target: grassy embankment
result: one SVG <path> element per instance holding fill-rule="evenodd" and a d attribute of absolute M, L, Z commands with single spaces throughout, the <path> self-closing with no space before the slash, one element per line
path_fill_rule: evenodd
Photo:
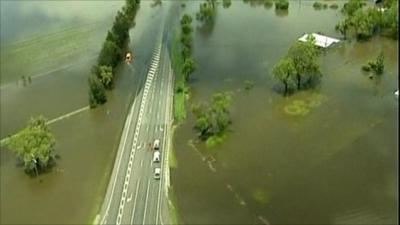
<path fill-rule="evenodd" d="M 174 117 L 175 123 L 179 124 L 181 122 L 185 119 L 187 114 L 185 106 L 185 101 L 188 95 L 188 87 L 186 84 L 184 76 L 182 72 L 182 69 L 184 61 L 183 57 L 181 53 L 180 40 L 179 30 L 175 29 L 173 33 L 172 47 L 171 52 L 171 61 L 175 76 L 174 93 Z"/>

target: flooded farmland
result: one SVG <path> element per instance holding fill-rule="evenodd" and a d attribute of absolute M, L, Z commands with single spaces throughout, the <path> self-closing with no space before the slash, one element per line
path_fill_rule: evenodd
<path fill-rule="evenodd" d="M 123 65 L 118 68 L 118 76 L 114 90 L 108 93 L 108 103 L 102 107 L 92 110 L 85 110 L 74 116 L 56 122 L 50 125 L 56 139 L 56 151 L 60 156 L 55 167 L 51 171 L 36 178 L 27 176 L 16 164 L 15 156 L 2 147 L 0 168 L 1 176 L 1 224 L 87 224 L 92 222 L 103 199 L 129 104 L 133 99 L 137 89 L 143 83 L 144 68 L 148 67 L 149 62 L 163 14 L 164 7 L 151 7 L 151 2 L 143 2 L 136 18 L 136 27 L 130 31 L 131 39 L 129 46 L 135 53 L 136 61 L 130 66 Z M 88 106 L 88 95 L 87 80 L 91 67 L 95 62 L 103 41 L 116 13 L 124 5 L 123 1 L 1 1 L 1 85 L 0 126 L 2 138 L 14 133 L 23 127 L 28 119 L 32 116 L 44 115 L 47 119 L 54 119 L 71 112 Z M 20 78 L 31 76 L 31 82 L 24 84 Z"/>
<path fill-rule="evenodd" d="M 376 36 L 367 42 L 345 41 L 325 50 L 321 56 L 322 82 L 315 90 L 299 92 L 287 98 L 274 91 L 275 83 L 271 76 L 271 67 L 283 56 L 294 41 L 306 32 L 321 32 L 332 37 L 341 38 L 334 28 L 341 15 L 338 9 L 314 10 L 311 1 L 291 1 L 287 15 L 277 14 L 273 8 L 266 8 L 262 5 L 233 1 L 229 8 L 218 7 L 214 27 L 205 31 L 195 22 L 193 59 L 199 64 L 190 83 L 192 96 L 188 104 L 208 100 L 215 91 L 233 91 L 232 119 L 233 123 L 227 140 L 219 146 L 208 148 L 196 140 L 193 115 L 189 114 L 187 121 L 176 130 L 174 140 L 178 167 L 172 171 L 172 182 L 181 222 L 186 224 L 396 224 L 398 199 L 397 190 L 397 147 L 398 101 L 392 93 L 397 89 L 398 77 L 397 51 L 398 41 Z M 385 71 L 380 79 L 371 79 L 359 69 L 365 62 L 374 58 L 382 50 L 385 57 Z M 191 2 L 184 11 L 193 15 L 199 7 L 197 2 Z M 245 91 L 245 80 L 255 82 L 253 90 Z"/>
<path fill-rule="evenodd" d="M 188 109 L 192 103 L 208 100 L 214 92 L 232 91 L 233 95 L 231 130 L 225 142 L 210 149 L 196 139 L 193 114 L 188 113 L 188 119 L 175 130 L 174 147 L 176 166 L 171 172 L 171 183 L 180 222 L 184 224 L 395 224 L 398 216 L 397 147 L 398 101 L 392 93 L 398 88 L 398 41 L 377 36 L 366 42 L 344 41 L 325 50 L 320 58 L 323 76 L 320 85 L 313 90 L 299 92 L 287 98 L 275 91 L 275 82 L 271 76 L 271 67 L 283 56 L 294 41 L 306 32 L 321 32 L 329 36 L 341 38 L 333 28 L 342 15 L 335 9 L 313 10 L 312 1 L 291 0 L 288 13 L 279 12 L 256 1 L 237 0 L 227 9 L 218 4 L 216 22 L 205 30 L 194 20 L 193 57 L 198 65 L 190 81 L 191 93 Z M 37 178 L 27 176 L 16 163 L 15 156 L 6 148 L 0 149 L 0 224 L 88 224 L 92 222 L 103 199 L 128 108 L 137 90 L 144 84 L 143 75 L 148 67 L 160 25 L 166 17 L 167 1 L 154 8 L 151 1 L 142 0 L 135 27 L 131 30 L 129 48 L 136 54 L 133 66 L 119 65 L 115 89 L 107 93 L 108 101 L 104 106 L 88 111 L 87 78 L 115 15 L 125 1 L 21 1 L 1 0 L 0 5 L 1 14 L 0 103 L 0 139 L 19 131 L 31 116 L 43 115 L 50 120 L 78 110 L 83 112 L 51 124 L 56 140 L 56 152 L 60 155 L 55 168 Z M 371 78 L 359 69 L 365 62 L 374 58 L 382 50 L 385 58 L 385 72 L 380 78 Z M 200 1 L 186 1 L 186 6 L 180 9 L 195 17 Z M 245 91 L 245 81 L 254 82 L 254 88 Z M 24 81 L 23 77 L 29 77 L 31 82 Z"/>

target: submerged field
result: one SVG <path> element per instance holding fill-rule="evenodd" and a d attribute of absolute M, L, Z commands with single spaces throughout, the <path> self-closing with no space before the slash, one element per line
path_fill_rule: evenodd
<path fill-rule="evenodd" d="M 306 32 L 321 32 L 332 37 L 342 37 L 333 28 L 341 16 L 339 9 L 313 10 L 312 1 L 291 1 L 287 15 L 278 14 L 271 8 L 234 0 L 229 8 L 218 7 L 214 26 L 209 30 L 200 29 L 201 25 L 195 22 L 194 58 L 199 64 L 190 83 L 192 96 L 188 105 L 209 99 L 213 93 L 221 91 L 233 91 L 232 127 L 225 141 L 220 145 L 210 148 L 198 141 L 193 127 L 194 119 L 190 112 L 185 123 L 177 129 L 174 140 L 178 166 L 173 172 L 172 184 L 175 191 L 181 223 L 191 224 L 394 224 L 397 217 L 396 206 L 399 200 L 396 194 L 397 142 L 397 123 L 398 103 L 393 93 L 397 88 L 398 76 L 397 51 L 398 41 L 377 36 L 366 42 L 345 41 L 323 51 L 320 62 L 323 75 L 321 83 L 317 88 L 285 97 L 276 91 L 275 81 L 271 77 L 271 67 L 284 55 L 291 44 Z M 361 71 L 361 66 L 378 55 L 381 50 L 385 55 L 385 72 L 381 77 L 371 79 Z M 184 11 L 194 15 L 200 4 L 196 2 L 187 5 Z M 254 88 L 246 92 L 246 80 L 255 82 Z"/>

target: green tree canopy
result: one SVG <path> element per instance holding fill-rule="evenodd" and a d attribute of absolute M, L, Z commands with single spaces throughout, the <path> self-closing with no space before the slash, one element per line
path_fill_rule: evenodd
<path fill-rule="evenodd" d="M 91 74 L 89 77 L 88 81 L 89 83 L 89 99 L 90 107 L 93 108 L 97 106 L 98 105 L 104 104 L 107 100 L 106 96 L 105 89 L 102 83 L 95 74 Z"/>
<path fill-rule="evenodd" d="M 359 9 L 363 7 L 366 4 L 361 0 L 349 0 L 348 2 L 344 4 L 342 9 L 341 12 L 346 15 L 351 16 Z"/>
<path fill-rule="evenodd" d="M 47 125 L 44 117 L 40 116 L 30 120 L 26 128 L 25 128 L 7 140 L 6 145 L 16 154 L 18 159 L 22 161 L 24 166 L 25 171 L 29 173 L 37 173 L 45 170 L 54 162 L 55 156 L 55 139 L 53 135 Z"/>
<path fill-rule="evenodd" d="M 314 46 L 315 41 L 310 34 L 306 42 L 301 42 L 297 41 L 295 44 L 291 46 L 288 52 L 288 57 L 290 57 L 293 61 L 294 66 L 296 70 L 297 86 L 298 89 L 301 89 L 303 83 L 309 84 L 312 80 L 321 76 L 320 69 L 318 62 L 319 51 L 315 45 Z"/>
<path fill-rule="evenodd" d="M 217 93 L 213 95 L 212 100 L 211 106 L 205 103 L 200 103 L 192 106 L 192 111 L 196 117 L 195 129 L 199 131 L 199 137 L 205 140 L 215 135 L 220 135 L 225 132 L 228 127 L 231 123 L 230 114 L 229 108 L 231 104 L 231 93 L 227 92 L 222 93 Z"/>
<path fill-rule="evenodd" d="M 98 58 L 98 64 L 101 65 L 106 65 L 114 67 L 112 68 L 116 67 L 118 63 L 121 56 L 121 49 L 113 42 L 108 40 L 104 42 L 104 43 Z"/>
<path fill-rule="evenodd" d="M 99 68 L 99 73 L 98 75 L 101 82 L 106 89 L 111 89 L 113 85 L 113 71 L 111 66 L 109 66 L 101 65 Z"/>
<path fill-rule="evenodd" d="M 196 68 L 196 64 L 194 60 L 191 58 L 187 58 L 184 62 L 182 69 L 182 74 L 183 72 L 186 81 L 188 81 L 191 73 L 193 73 Z"/>
<path fill-rule="evenodd" d="M 290 58 L 283 58 L 273 67 L 272 71 L 273 77 L 283 83 L 284 87 L 284 94 L 287 94 L 288 92 L 296 87 L 296 74 L 297 74 L 295 66 L 293 60 Z"/>

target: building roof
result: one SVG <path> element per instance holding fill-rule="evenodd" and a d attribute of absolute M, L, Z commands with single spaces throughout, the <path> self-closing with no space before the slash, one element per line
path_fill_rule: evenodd
<path fill-rule="evenodd" d="M 319 46 L 320 47 L 326 48 L 335 43 L 338 43 L 339 41 L 340 40 L 336 39 L 322 35 L 314 33 L 310 34 L 315 38 L 315 45 Z M 307 40 L 308 35 L 311 35 L 309 34 L 305 34 L 297 40 L 301 41 L 306 42 Z"/>

